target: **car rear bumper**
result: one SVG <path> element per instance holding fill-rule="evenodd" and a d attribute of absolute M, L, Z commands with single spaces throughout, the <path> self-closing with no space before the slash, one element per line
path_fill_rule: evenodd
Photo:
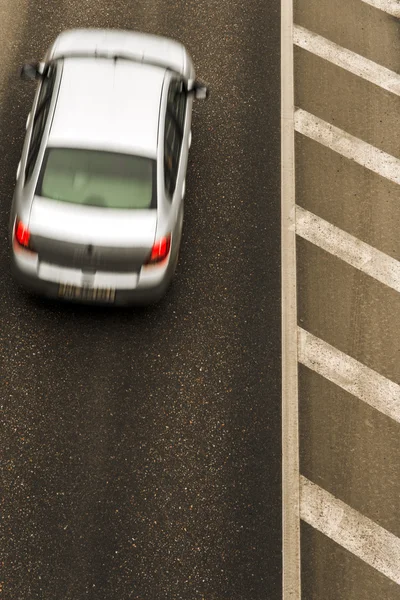
<path fill-rule="evenodd" d="M 26 271 L 19 264 L 13 253 L 11 264 L 11 269 L 13 277 L 23 288 L 32 293 L 49 298 L 82 304 L 110 306 L 144 306 L 156 303 L 165 295 L 173 277 L 173 268 L 167 268 L 164 276 L 161 281 L 154 285 L 146 287 L 138 287 L 134 289 L 116 289 L 114 298 L 112 302 L 97 300 L 90 300 L 82 298 L 60 298 L 59 291 L 59 283 L 48 281 L 41 279 L 36 275 Z"/>

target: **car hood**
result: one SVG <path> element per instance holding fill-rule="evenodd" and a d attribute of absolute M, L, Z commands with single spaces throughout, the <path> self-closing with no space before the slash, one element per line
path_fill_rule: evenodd
<path fill-rule="evenodd" d="M 62 32 L 56 40 L 48 54 L 49 58 L 56 59 L 60 57 L 77 55 L 96 56 L 110 56 L 121 55 L 143 63 L 153 64 L 175 70 L 186 77 L 195 77 L 190 57 L 182 44 L 174 40 L 160 36 L 124 30 L 102 29 L 74 29 Z"/>

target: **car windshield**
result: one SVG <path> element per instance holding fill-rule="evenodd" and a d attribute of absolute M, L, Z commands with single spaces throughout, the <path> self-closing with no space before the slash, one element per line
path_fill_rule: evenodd
<path fill-rule="evenodd" d="M 37 194 L 50 199 L 82 205 L 98 206 L 113 209 L 143 209 L 155 207 L 155 185 L 156 161 L 149 158 L 95 150 L 60 148 L 47 148 L 38 184 Z"/>

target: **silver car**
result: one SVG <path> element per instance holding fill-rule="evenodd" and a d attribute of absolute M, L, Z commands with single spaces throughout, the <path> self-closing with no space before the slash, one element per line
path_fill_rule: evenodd
<path fill-rule="evenodd" d="M 26 121 L 26 135 L 18 170 L 10 221 L 13 275 L 25 288 L 43 295 L 78 301 L 124 305 L 153 303 L 164 295 L 175 271 L 181 238 L 188 152 L 191 142 L 191 122 L 193 98 L 207 98 L 208 87 L 196 80 L 192 62 L 186 50 L 180 43 L 161 37 L 125 31 L 79 29 L 63 32 L 48 51 L 43 62 L 23 65 L 21 78 L 39 81 L 32 109 Z"/>

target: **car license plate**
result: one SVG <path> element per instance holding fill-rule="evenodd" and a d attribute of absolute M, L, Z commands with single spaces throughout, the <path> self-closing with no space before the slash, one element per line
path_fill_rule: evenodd
<path fill-rule="evenodd" d="M 83 300 L 112 303 L 115 299 L 115 289 L 109 288 L 92 288 L 76 286 L 71 284 L 60 283 L 59 285 L 58 292 L 59 297 L 67 299 Z"/>

